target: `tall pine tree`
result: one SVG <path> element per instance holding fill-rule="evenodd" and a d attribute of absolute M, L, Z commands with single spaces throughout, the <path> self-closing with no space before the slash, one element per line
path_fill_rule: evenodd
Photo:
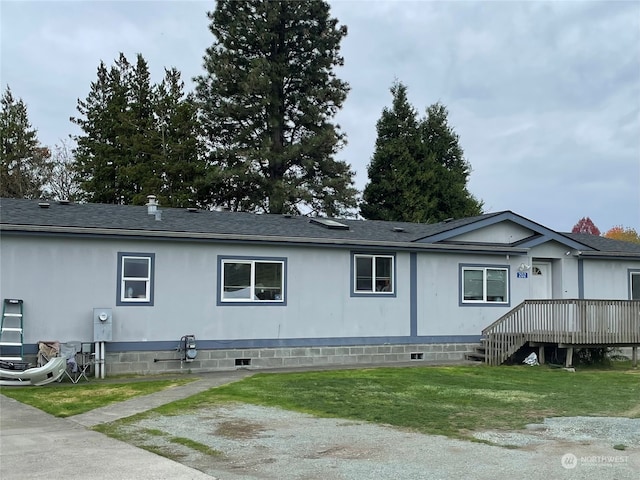
<path fill-rule="evenodd" d="M 37 137 L 37 132 L 32 126 L 29 120 L 26 104 L 20 99 L 15 99 L 8 85 L 0 101 L 1 106 L 0 113 L 0 197 L 25 198 L 40 198 L 43 194 L 43 188 L 50 177 L 52 168 L 49 161 L 50 155 L 49 149 L 41 145 Z"/>
<path fill-rule="evenodd" d="M 332 121 L 347 96 L 348 85 L 336 77 L 334 69 L 344 63 L 339 53 L 340 43 L 348 31 L 330 16 L 328 3 L 320 0 L 278 1 L 248 0 L 219 0 L 214 11 L 209 14 L 211 31 L 215 37 L 213 45 L 207 49 L 204 59 L 205 74 L 196 78 L 196 93 L 201 106 L 203 127 L 210 151 L 210 159 L 218 174 L 214 200 L 219 205 L 236 210 L 261 211 L 272 213 L 296 213 L 302 211 L 331 216 L 342 216 L 355 206 L 356 191 L 353 186 L 353 173 L 346 163 L 333 158 L 344 143 L 344 136 Z"/>
<path fill-rule="evenodd" d="M 199 131 L 195 103 L 192 97 L 184 93 L 180 74 L 176 69 L 165 70 L 165 78 L 158 86 L 151 83 L 148 65 L 142 55 L 138 55 L 134 66 L 121 54 L 109 70 L 102 61 L 98 68 L 97 80 L 93 82 L 86 100 L 79 100 L 77 109 L 81 117 L 70 119 L 81 127 L 83 134 L 76 137 L 77 147 L 75 153 L 77 178 L 89 201 L 104 203 L 145 204 L 148 195 L 158 195 L 161 205 L 176 206 L 207 206 L 202 185 L 205 172 L 205 162 L 200 153 L 198 138 Z"/>
<path fill-rule="evenodd" d="M 384 109 L 377 123 L 377 136 L 374 154 L 368 168 L 369 181 L 363 193 L 363 201 L 360 206 L 360 213 L 364 218 L 377 220 L 422 221 L 421 215 L 424 210 L 431 211 L 433 206 L 416 204 L 422 200 L 430 200 L 427 196 L 414 189 L 418 184 L 428 185 L 432 175 L 429 169 L 422 169 L 428 177 L 419 182 L 416 177 L 419 173 L 418 163 L 422 157 L 422 148 L 417 113 L 407 100 L 407 87 L 398 81 L 390 88 L 393 98 L 392 107 Z"/>
<path fill-rule="evenodd" d="M 165 71 L 165 77 L 155 91 L 155 106 L 161 142 L 161 166 L 164 182 L 159 194 L 161 204 L 165 204 L 175 207 L 199 206 L 204 207 L 211 203 L 209 190 L 211 182 L 210 173 L 201 154 L 202 147 L 199 133 L 198 110 L 193 94 L 184 94 L 184 83 L 178 70 L 173 68 Z"/>
<path fill-rule="evenodd" d="M 478 200 L 469 192 L 467 185 L 471 171 L 470 163 L 464 158 L 464 154 L 459 142 L 459 137 L 448 123 L 448 111 L 442 104 L 437 103 L 427 107 L 427 114 L 421 125 L 422 144 L 426 151 L 426 156 L 430 157 L 435 163 L 436 186 L 432 194 L 436 200 L 436 211 L 432 216 L 437 220 L 442 220 L 448 218 L 460 218 L 478 215 L 482 213 L 482 202 Z"/>
<path fill-rule="evenodd" d="M 407 98 L 407 87 L 397 81 L 390 90 L 393 96 L 392 109 L 385 108 L 377 124 L 377 137 L 375 151 L 368 168 L 369 181 L 364 190 L 360 211 L 364 218 L 371 219 L 430 223 L 452 217 L 457 218 L 481 214 L 481 204 L 468 192 L 466 185 L 470 171 L 470 167 L 458 142 L 458 137 L 448 124 L 446 108 L 438 103 L 427 108 L 427 116 L 420 119 Z"/>
<path fill-rule="evenodd" d="M 130 65 L 122 53 L 116 64 L 109 69 L 102 61 L 97 70 L 97 80 L 91 83 L 90 92 L 85 100 L 78 100 L 77 110 L 82 117 L 72 117 L 71 121 L 79 126 L 84 133 L 75 137 L 77 146 L 74 152 L 76 163 L 77 178 L 88 201 L 99 203 L 130 203 L 133 195 L 123 172 L 133 161 L 132 155 L 126 155 L 125 139 L 122 130 L 122 121 L 128 110 L 128 90 L 127 79 L 130 74 Z"/>

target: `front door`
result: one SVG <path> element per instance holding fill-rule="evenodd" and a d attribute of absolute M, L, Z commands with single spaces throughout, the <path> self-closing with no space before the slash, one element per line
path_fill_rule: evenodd
<path fill-rule="evenodd" d="M 535 262 L 532 266 L 531 271 L 531 299 L 552 299 L 552 272 L 550 263 Z"/>

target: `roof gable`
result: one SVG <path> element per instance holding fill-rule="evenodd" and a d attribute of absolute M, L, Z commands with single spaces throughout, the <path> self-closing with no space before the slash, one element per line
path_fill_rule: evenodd
<path fill-rule="evenodd" d="M 498 244 L 518 246 L 529 248 L 553 240 L 571 248 L 582 250 L 591 250 L 592 247 L 554 231 L 542 225 L 509 211 L 504 211 L 470 218 L 468 222 L 420 239 L 419 242 L 436 243 L 457 243 L 461 241 L 468 244 Z M 512 241 L 508 242 L 510 236 Z"/>

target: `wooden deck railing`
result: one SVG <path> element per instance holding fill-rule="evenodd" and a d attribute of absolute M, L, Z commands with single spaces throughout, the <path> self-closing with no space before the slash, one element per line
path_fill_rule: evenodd
<path fill-rule="evenodd" d="M 499 365 L 505 361 L 527 342 L 534 342 L 555 344 L 601 346 L 632 345 L 640 345 L 640 300 L 594 300 L 560 299 L 558 300 L 526 300 L 504 315 L 482 331 L 486 342 L 486 362 L 492 365 Z"/>

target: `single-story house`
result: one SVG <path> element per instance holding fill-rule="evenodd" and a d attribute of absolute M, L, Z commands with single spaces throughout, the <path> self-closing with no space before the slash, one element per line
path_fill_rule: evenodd
<path fill-rule="evenodd" d="M 490 338 L 493 364 L 502 362 L 524 344 L 568 346 L 603 344 L 631 346 L 640 344 L 640 245 L 584 234 L 560 233 L 508 210 L 428 224 L 163 208 L 151 196 L 147 206 L 110 205 L 13 199 L 0 199 L 0 299 L 22 299 L 23 317 L 22 355 L 35 358 L 40 341 L 105 341 L 106 373 L 231 369 L 249 366 L 259 368 L 316 365 L 460 359 L 477 348 L 482 337 Z M 197 358 L 185 358 L 179 343 L 192 334 L 197 344 Z"/>

